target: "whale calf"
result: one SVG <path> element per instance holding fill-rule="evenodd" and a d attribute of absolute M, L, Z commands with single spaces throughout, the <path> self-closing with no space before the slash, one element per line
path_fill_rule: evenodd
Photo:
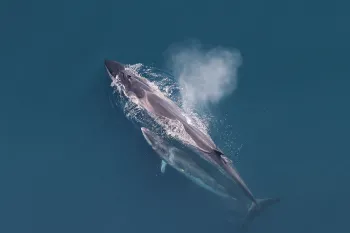
<path fill-rule="evenodd" d="M 221 197 L 235 200 L 237 199 L 229 194 L 227 190 L 190 158 L 190 156 L 183 151 L 172 146 L 155 133 L 144 127 L 140 128 L 145 139 L 152 148 L 159 156 L 161 159 L 161 172 L 165 173 L 167 165 L 171 166 L 176 170 L 201 187 Z"/>
<path fill-rule="evenodd" d="M 148 80 L 135 74 L 130 70 L 125 68 L 123 64 L 116 61 L 109 60 L 105 60 L 105 67 L 109 76 L 113 80 L 118 79 L 123 87 L 125 95 L 129 97 L 136 97 L 138 101 L 139 106 L 146 110 L 151 115 L 167 118 L 172 120 L 176 120 L 182 124 L 186 132 L 193 142 L 192 146 L 199 150 L 206 160 L 210 162 L 217 167 L 225 171 L 226 174 L 238 185 L 245 195 L 251 202 L 245 221 L 246 223 L 252 221 L 255 217 L 269 206 L 280 201 L 279 198 L 256 199 L 233 165 L 232 161 L 227 158 L 222 151 L 218 148 L 209 135 L 192 125 L 188 123 L 184 114 L 180 107 L 164 95 L 161 94 L 156 91 Z"/>

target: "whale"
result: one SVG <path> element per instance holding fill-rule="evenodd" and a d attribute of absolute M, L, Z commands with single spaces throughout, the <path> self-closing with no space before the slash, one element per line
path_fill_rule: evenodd
<path fill-rule="evenodd" d="M 210 192 L 215 194 L 220 197 L 234 200 L 238 200 L 233 196 L 207 172 L 198 165 L 188 154 L 181 150 L 173 146 L 158 135 L 152 131 L 145 127 L 141 127 L 142 133 L 146 141 L 152 148 L 154 150 L 161 160 L 161 164 L 160 168 L 162 173 L 164 174 L 166 170 L 168 165 L 173 168 L 181 174 L 182 174 L 194 183 Z"/>
<path fill-rule="evenodd" d="M 184 112 L 177 104 L 155 89 L 150 81 L 127 68 L 126 65 L 117 61 L 105 59 L 104 64 L 108 75 L 113 81 L 118 80 L 122 85 L 124 94 L 130 98 L 136 98 L 138 105 L 146 111 L 151 116 L 161 117 L 180 122 L 183 126 L 187 134 L 192 140 L 191 146 L 198 150 L 203 158 L 211 163 L 216 167 L 224 171 L 227 175 L 240 189 L 251 203 L 250 205 L 242 227 L 246 226 L 250 222 L 263 211 L 268 207 L 276 203 L 280 202 L 280 198 L 268 198 L 260 199 L 255 197 L 244 181 L 232 162 L 217 146 L 208 134 L 204 133 L 198 128 L 188 122 Z"/>

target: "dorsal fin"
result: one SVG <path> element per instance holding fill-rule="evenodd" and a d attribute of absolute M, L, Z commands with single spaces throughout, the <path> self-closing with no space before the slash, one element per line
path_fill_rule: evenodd
<path fill-rule="evenodd" d="M 213 149 L 213 151 L 218 158 L 221 158 L 221 155 L 223 155 L 223 153 L 217 149 Z"/>
<path fill-rule="evenodd" d="M 218 149 L 213 149 L 214 152 L 219 155 L 223 155 L 224 153 Z"/>
<path fill-rule="evenodd" d="M 232 161 L 225 156 L 223 152 L 217 149 L 215 149 L 213 150 L 215 154 L 220 160 L 224 161 L 224 163 L 232 163 Z"/>

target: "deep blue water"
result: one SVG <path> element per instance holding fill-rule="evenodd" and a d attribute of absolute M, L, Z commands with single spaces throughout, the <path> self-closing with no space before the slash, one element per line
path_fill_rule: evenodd
<path fill-rule="evenodd" d="M 225 124 L 230 124 L 244 146 L 236 166 L 257 197 L 281 197 L 282 202 L 255 220 L 250 232 L 306 232 L 350 232 L 348 218 L 350 186 L 348 135 L 350 130 L 349 57 L 350 51 L 349 4 L 344 1 L 172 1 L 109 1 L 105 0 L 67 1 L 0 1 L 0 69 L 1 73 L 0 156 L 0 233 L 109 232 L 129 233 L 138 232 L 234 232 L 227 213 L 223 212 L 216 198 L 198 188 L 174 172 L 159 177 L 159 161 L 141 135 L 119 110 L 112 107 L 109 100 L 111 89 L 103 65 L 103 59 L 108 58 L 132 64 L 140 62 L 161 68 L 166 65 L 165 52 L 173 44 L 192 38 L 209 47 L 221 46 L 239 49 L 243 58 L 243 63 L 239 70 L 238 90 L 220 102 L 215 113 L 217 118 L 226 117 Z"/>

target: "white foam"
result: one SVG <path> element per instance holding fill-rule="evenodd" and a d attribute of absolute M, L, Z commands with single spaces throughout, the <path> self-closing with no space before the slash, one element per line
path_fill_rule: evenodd
<path fill-rule="evenodd" d="M 147 76 L 151 76 L 152 81 L 148 80 L 157 95 L 164 96 L 174 101 L 180 106 L 179 102 L 172 94 L 177 91 L 178 87 L 175 81 L 170 78 L 168 74 L 160 73 L 155 73 L 151 67 L 146 67 L 139 63 L 138 64 L 126 66 L 126 69 L 129 69 L 139 77 L 144 79 L 143 75 Z M 118 96 L 119 101 L 118 105 L 121 106 L 127 118 L 136 122 L 146 127 L 153 128 L 157 126 L 150 123 L 150 120 L 145 116 L 146 114 L 140 106 L 138 98 L 131 96 L 127 97 L 123 87 L 118 78 L 115 78 L 112 82 L 111 86 L 113 86 Z M 175 138 L 186 144 L 190 144 L 194 145 L 194 142 L 186 132 L 183 126 L 180 122 L 168 119 L 152 116 L 155 122 L 163 128 L 167 136 Z M 188 122 L 188 123 L 197 127 L 204 132 L 207 133 L 208 124 L 208 120 L 200 117 L 194 112 L 184 111 L 184 115 Z M 143 71 L 142 76 L 139 72 Z"/>

